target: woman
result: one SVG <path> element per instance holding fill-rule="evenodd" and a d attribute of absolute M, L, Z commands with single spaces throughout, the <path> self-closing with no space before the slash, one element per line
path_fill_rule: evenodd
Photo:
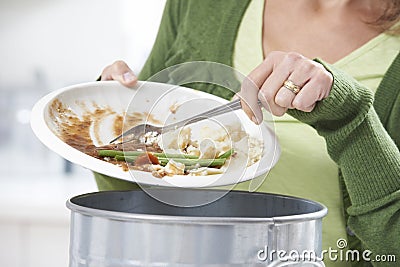
<path fill-rule="evenodd" d="M 257 104 L 258 98 L 275 117 L 275 125 L 282 151 L 280 160 L 257 191 L 278 193 L 303 197 L 321 202 L 328 206 L 329 212 L 323 224 L 323 249 L 338 249 L 335 242 L 340 239 L 350 240 L 347 248 L 362 252 L 367 249 L 373 252 L 371 259 L 376 255 L 395 255 L 400 262 L 400 126 L 398 122 L 400 118 L 400 39 L 396 24 L 399 20 L 400 1 L 348 0 L 310 0 L 282 1 L 278 0 L 228 1 L 171 1 L 167 2 L 157 38 L 150 56 L 137 79 L 124 62 L 118 61 L 104 69 L 101 80 L 118 80 L 126 86 L 132 86 L 138 79 L 145 80 L 164 68 L 184 62 L 202 60 L 217 62 L 232 66 L 248 76 L 241 88 L 242 105 L 246 113 L 257 123 L 262 122 L 262 113 Z M 100 189 L 127 189 L 132 185 L 107 177 L 95 175 Z M 326 266 L 368 266 L 372 265 L 397 266 L 393 263 L 353 261 L 332 261 L 325 259 Z M 230 99 L 233 94 L 218 87 L 199 85 L 199 89 Z M 235 189 L 248 189 L 248 183 L 238 185 Z"/>

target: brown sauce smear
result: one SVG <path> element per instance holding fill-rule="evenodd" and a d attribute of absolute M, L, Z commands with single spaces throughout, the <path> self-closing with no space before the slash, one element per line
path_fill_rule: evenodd
<path fill-rule="evenodd" d="M 93 133 L 98 141 L 100 134 L 99 124 L 93 123 L 103 119 L 107 116 L 112 115 L 115 117 L 113 123 L 112 130 L 114 135 L 120 135 L 125 130 L 133 126 L 143 122 L 147 119 L 150 123 L 159 124 L 161 123 L 147 114 L 137 112 L 130 114 L 118 114 L 109 107 L 101 107 L 94 104 L 91 110 L 82 103 L 78 103 L 84 111 L 80 117 L 69 108 L 65 107 L 60 100 L 56 99 L 51 104 L 49 111 L 50 120 L 57 126 L 56 131 L 57 136 L 67 144 L 76 149 L 88 155 L 107 162 L 121 166 L 125 172 L 134 166 L 123 161 L 118 161 L 112 158 L 105 158 L 98 156 L 97 150 L 102 149 L 106 149 L 124 151 L 136 151 L 138 150 L 152 152 L 162 152 L 159 146 L 155 144 L 150 146 L 145 145 L 136 140 L 120 145 L 104 145 L 100 147 L 95 146 L 90 135 L 90 129 L 93 124 Z M 148 168 L 143 168 L 144 171 L 149 171 Z M 138 169 L 136 165 L 134 169 Z"/>

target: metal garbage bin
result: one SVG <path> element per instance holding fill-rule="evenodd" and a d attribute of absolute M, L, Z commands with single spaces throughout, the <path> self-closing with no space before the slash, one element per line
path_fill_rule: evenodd
<path fill-rule="evenodd" d="M 67 202 L 67 206 L 71 211 L 70 267 L 94 266 L 98 267 L 169 266 L 177 267 L 196 266 L 218 267 L 247 266 L 324 266 L 318 257 L 321 252 L 322 219 L 327 213 L 327 208 L 319 203 L 304 199 L 281 195 L 232 191 L 215 201 L 201 206 L 191 207 L 177 207 L 153 199 L 152 194 L 172 194 L 179 199 L 209 199 L 220 193 L 216 190 L 167 188 L 129 191 L 111 191 L 91 193 L 74 197 Z"/>

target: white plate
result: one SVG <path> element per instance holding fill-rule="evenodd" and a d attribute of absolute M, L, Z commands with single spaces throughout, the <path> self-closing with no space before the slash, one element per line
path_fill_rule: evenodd
<path fill-rule="evenodd" d="M 120 116 L 125 112 L 150 112 L 155 119 L 165 123 L 177 121 L 189 116 L 194 115 L 228 101 L 210 94 L 187 88 L 166 84 L 147 82 L 139 82 L 135 89 L 129 89 L 114 81 L 107 82 L 95 82 L 75 85 L 59 89 L 45 96 L 36 103 L 32 110 L 31 125 L 36 136 L 51 150 L 68 160 L 96 172 L 124 180 L 137 182 L 143 184 L 162 186 L 183 187 L 205 187 L 231 185 L 265 175 L 276 163 L 280 154 L 280 149 L 276 138 L 272 130 L 265 124 L 257 126 L 249 120 L 242 110 L 235 111 L 221 116 L 192 125 L 191 128 L 202 127 L 206 125 L 228 125 L 234 123 L 240 123 L 245 131 L 251 136 L 264 140 L 263 154 L 261 160 L 250 166 L 246 167 L 246 162 L 239 160 L 230 164 L 226 171 L 222 174 L 199 176 L 176 175 L 160 179 L 155 177 L 151 173 L 139 171 L 124 171 L 121 167 L 92 157 L 70 146 L 61 140 L 58 133 L 63 127 L 58 112 L 53 105 L 54 101 L 58 101 L 71 112 L 81 117 L 86 113 L 100 107 L 110 111 L 100 118 L 94 118 L 90 127 L 92 141 L 96 145 L 107 144 L 115 135 L 111 129 L 116 116 Z M 171 113 L 170 106 L 179 104 L 179 112 Z M 93 129 L 97 129 L 98 133 L 93 133 Z"/>

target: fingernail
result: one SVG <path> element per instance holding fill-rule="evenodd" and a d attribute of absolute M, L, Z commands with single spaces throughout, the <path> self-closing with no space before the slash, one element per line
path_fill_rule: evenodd
<path fill-rule="evenodd" d="M 123 74 L 123 78 L 125 82 L 130 82 L 134 80 L 135 78 L 135 77 L 131 72 L 127 72 Z"/>
<path fill-rule="evenodd" d="M 258 124 L 258 121 L 256 117 L 254 116 L 252 116 L 251 120 L 256 124 Z"/>

